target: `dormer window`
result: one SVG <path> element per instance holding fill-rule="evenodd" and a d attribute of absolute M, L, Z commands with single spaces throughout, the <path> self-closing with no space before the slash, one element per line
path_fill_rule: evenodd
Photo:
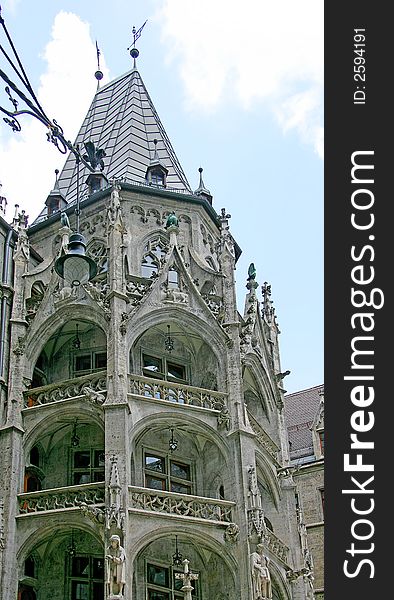
<path fill-rule="evenodd" d="M 164 173 L 159 171 L 153 171 L 151 174 L 151 182 L 153 185 L 157 185 L 164 186 Z"/>
<path fill-rule="evenodd" d="M 158 140 L 154 138 L 154 155 L 149 164 L 147 168 L 146 175 L 146 180 L 149 185 L 155 185 L 165 187 L 166 185 L 166 179 L 168 174 L 168 170 L 161 161 L 158 152 L 157 148 Z"/>

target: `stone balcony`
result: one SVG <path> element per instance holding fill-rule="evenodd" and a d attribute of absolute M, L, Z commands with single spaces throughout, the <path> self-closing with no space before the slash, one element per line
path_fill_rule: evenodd
<path fill-rule="evenodd" d="M 289 554 L 290 550 L 273 532 L 268 529 L 263 533 L 262 540 L 263 542 L 273 555 L 274 555 L 282 562 L 286 565 L 288 564 Z"/>
<path fill-rule="evenodd" d="M 130 394 L 142 399 L 152 399 L 184 405 L 208 409 L 221 412 L 227 405 L 227 394 L 220 392 L 168 381 L 131 374 L 128 376 L 129 384 L 128 388 Z"/>
<path fill-rule="evenodd" d="M 275 462 L 276 466 L 280 466 L 278 459 L 280 449 L 278 446 L 261 426 L 258 421 L 254 418 L 252 414 L 248 411 L 248 418 L 251 426 L 253 430 L 256 435 L 256 438 L 260 445 L 262 446 Z"/>
<path fill-rule="evenodd" d="M 195 522 L 197 521 L 227 527 L 233 522 L 233 510 L 235 506 L 234 502 L 204 497 L 157 490 L 133 486 L 129 486 L 129 509 L 131 512 L 152 514 L 188 520 Z"/>
<path fill-rule="evenodd" d="M 18 503 L 20 515 L 51 513 L 54 511 L 64 511 L 68 509 L 79 509 L 82 504 L 99 506 L 104 504 L 105 486 L 104 482 L 86 484 L 42 490 L 33 492 L 18 494 Z"/>
<path fill-rule="evenodd" d="M 65 380 L 48 385 L 27 390 L 24 394 L 24 404 L 25 408 L 30 408 L 52 403 L 84 397 L 86 397 L 94 403 L 102 404 L 104 402 L 106 393 L 106 371 L 100 371 L 73 379 Z"/>

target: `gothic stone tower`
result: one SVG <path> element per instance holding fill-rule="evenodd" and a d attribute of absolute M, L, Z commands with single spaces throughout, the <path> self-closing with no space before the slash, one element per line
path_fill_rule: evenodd
<path fill-rule="evenodd" d="M 283 393 L 278 344 L 278 329 L 267 283 L 263 287 L 263 302 L 258 300 L 258 285 L 253 264 L 249 270 L 244 315 L 236 307 L 234 269 L 241 251 L 229 230 L 229 216 L 223 208 L 217 213 L 201 176 L 197 191 L 191 189 L 136 67 L 97 91 L 77 139 L 80 146 L 89 141 L 105 151 L 104 171 L 90 174 L 70 155 L 37 220 L 28 228 L 23 218 L 14 222 L 12 305 L 6 322 L 8 381 L 4 384 L 0 444 L 1 460 L 1 600 L 97 600 L 117 598 L 132 600 L 259 600 L 264 597 L 280 600 L 302 600 L 313 597 L 297 528 L 294 482 L 291 475 L 283 413 Z M 55 262 L 68 251 L 69 236 L 76 227 L 75 206 L 79 181 L 81 205 L 80 230 L 87 240 L 87 253 L 98 265 L 98 274 L 85 284 L 71 286 L 55 272 Z M 188 586 L 179 554 L 190 562 L 192 591 Z M 254 562 L 267 568 L 262 581 Z"/>

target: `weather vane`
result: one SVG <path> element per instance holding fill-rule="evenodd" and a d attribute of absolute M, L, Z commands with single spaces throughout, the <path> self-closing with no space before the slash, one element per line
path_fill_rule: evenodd
<path fill-rule="evenodd" d="M 134 60 L 134 69 L 136 66 L 136 59 L 139 55 L 139 51 L 138 50 L 135 46 L 136 42 L 139 38 L 141 35 L 143 29 L 147 22 L 147 19 L 137 31 L 134 25 L 132 30 L 133 38 L 133 45 L 126 49 L 130 51 L 130 54 Z"/>
<path fill-rule="evenodd" d="M 97 70 L 95 73 L 95 77 L 97 81 L 98 82 L 97 87 L 99 87 L 99 83 L 103 77 L 103 73 L 100 68 L 100 55 L 101 53 L 98 46 L 97 39 L 96 41 L 96 45 L 97 63 Z"/>

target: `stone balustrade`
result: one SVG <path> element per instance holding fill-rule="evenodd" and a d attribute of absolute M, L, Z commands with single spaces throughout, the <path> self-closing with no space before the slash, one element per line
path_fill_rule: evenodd
<path fill-rule="evenodd" d="M 273 554 L 283 562 L 283 563 L 288 564 L 289 549 L 280 539 L 276 537 L 274 533 L 267 528 L 263 536 L 263 541 L 267 547 L 271 552 Z"/>
<path fill-rule="evenodd" d="M 29 389 L 24 394 L 24 404 L 26 408 L 47 404 L 78 397 L 85 396 L 91 401 L 100 405 L 105 399 L 106 387 L 106 371 L 98 372 L 40 387 Z"/>
<path fill-rule="evenodd" d="M 250 424 L 257 437 L 257 440 L 276 462 L 278 458 L 279 447 L 275 443 L 265 431 L 254 417 L 253 417 L 248 410 L 248 416 Z"/>
<path fill-rule="evenodd" d="M 129 375 L 129 392 L 133 395 L 145 398 L 152 398 L 185 405 L 189 405 L 199 407 L 220 411 L 227 405 L 227 394 L 212 390 L 208 390 L 183 384 L 172 382 L 136 375 Z"/>
<path fill-rule="evenodd" d="M 232 510 L 236 503 L 222 500 L 189 495 L 132 486 L 129 486 L 129 507 L 131 510 L 152 512 L 169 515 L 186 517 L 206 520 L 226 525 L 232 522 Z"/>
<path fill-rule="evenodd" d="M 100 505 L 104 503 L 105 488 L 105 484 L 101 482 L 43 490 L 34 492 L 19 494 L 18 497 L 19 510 L 20 514 L 40 513 L 48 511 L 69 509 L 70 508 L 79 508 L 82 502 L 88 505 Z"/>

